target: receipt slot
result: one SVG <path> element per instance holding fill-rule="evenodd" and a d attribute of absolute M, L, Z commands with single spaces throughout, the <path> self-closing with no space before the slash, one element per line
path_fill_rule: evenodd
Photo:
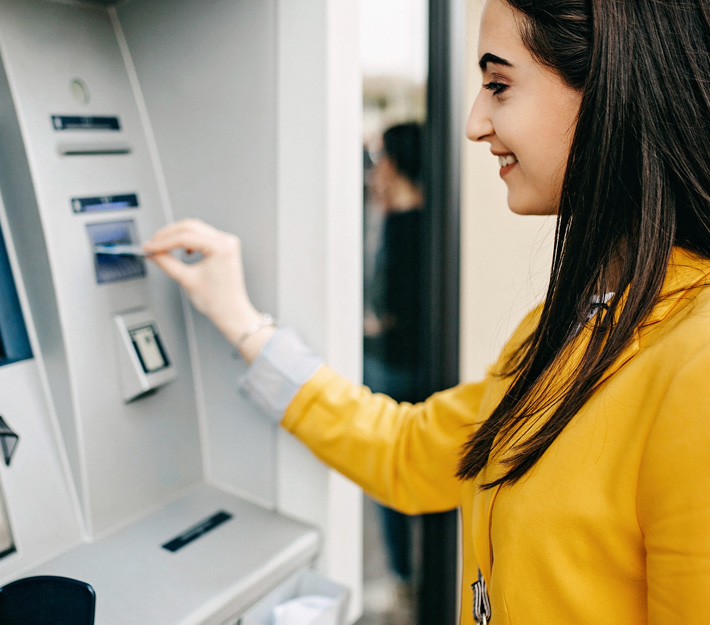
<path fill-rule="evenodd" d="M 130 402 L 176 379 L 177 374 L 168 357 L 160 337 L 156 322 L 148 310 L 134 310 L 114 316 L 117 335 L 119 367 L 121 380 L 122 395 L 125 402 Z"/>

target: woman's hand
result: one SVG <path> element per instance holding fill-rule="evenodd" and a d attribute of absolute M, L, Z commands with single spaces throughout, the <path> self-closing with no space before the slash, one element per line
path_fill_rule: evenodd
<path fill-rule="evenodd" d="M 233 346 L 238 346 L 243 357 L 249 362 L 253 360 L 274 332 L 273 327 L 263 327 L 242 341 L 246 333 L 260 322 L 261 316 L 251 303 L 245 286 L 240 241 L 236 236 L 218 230 L 197 219 L 187 219 L 165 227 L 156 232 L 150 240 L 144 243 L 144 248 L 154 263 L 184 288 L 195 307 L 209 318 Z M 186 263 L 172 256 L 170 251 L 182 249 L 192 253 L 199 252 L 203 258 L 196 263 Z"/>

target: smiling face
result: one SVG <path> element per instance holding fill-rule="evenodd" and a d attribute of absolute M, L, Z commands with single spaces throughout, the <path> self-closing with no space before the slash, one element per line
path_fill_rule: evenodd
<path fill-rule="evenodd" d="M 523 43 L 519 31 L 520 20 L 525 19 L 503 0 L 488 0 L 482 17 L 479 44 L 479 62 L 483 75 L 483 86 L 472 108 L 467 125 L 467 136 L 471 141 L 487 141 L 501 166 L 500 174 L 508 186 L 508 205 L 513 212 L 520 214 L 548 215 L 557 213 L 565 170 L 581 100 L 581 93 L 565 84 L 558 75 L 535 60 Z"/>

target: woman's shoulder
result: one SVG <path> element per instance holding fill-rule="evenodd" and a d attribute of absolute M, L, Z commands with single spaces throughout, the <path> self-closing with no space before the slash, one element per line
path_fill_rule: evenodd
<path fill-rule="evenodd" d="M 642 341 L 648 345 L 660 342 L 677 342 L 676 349 L 686 342 L 693 351 L 710 347 L 710 260 L 696 255 L 688 251 L 676 248 L 672 255 L 665 280 L 657 303 L 640 329 Z"/>

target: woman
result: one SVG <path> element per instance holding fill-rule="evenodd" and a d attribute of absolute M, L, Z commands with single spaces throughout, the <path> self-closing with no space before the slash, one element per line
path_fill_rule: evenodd
<path fill-rule="evenodd" d="M 511 210 L 520 214 L 557 214 L 556 246 L 545 304 L 525 318 L 483 383 L 460 385 L 411 408 L 352 386 L 304 351 L 282 422 L 323 458 L 387 504 L 410 513 L 461 507 L 463 526 L 462 624 L 478 623 L 569 624 L 710 623 L 710 399 L 710 181 L 708 127 L 710 116 L 710 3 L 703 0 L 488 0 L 482 20 L 479 55 L 484 84 L 470 114 L 467 137 L 488 143 L 500 161 Z M 237 240 L 198 222 L 183 222 L 159 232 L 147 246 L 157 263 L 185 287 L 195 303 L 258 370 L 274 363 L 280 350 L 303 350 L 286 330 L 277 331 L 252 308 L 244 288 Z M 188 268 L 165 253 L 180 246 L 201 250 L 206 260 Z"/>

